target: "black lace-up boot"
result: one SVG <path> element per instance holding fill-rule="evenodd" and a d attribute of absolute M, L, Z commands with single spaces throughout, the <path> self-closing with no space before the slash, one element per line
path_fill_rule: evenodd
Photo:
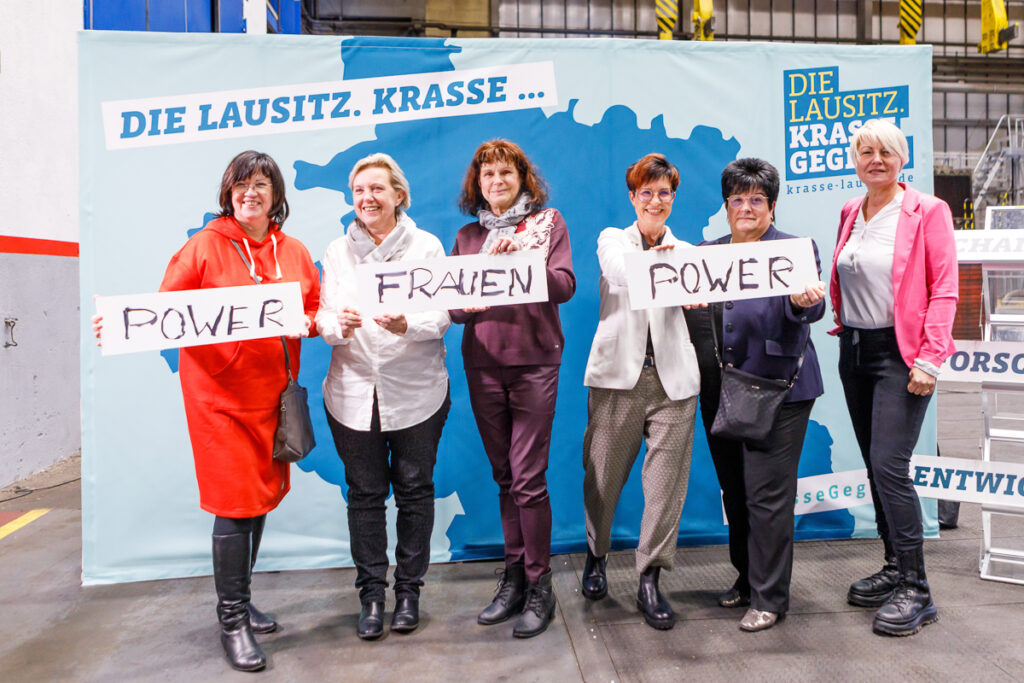
<path fill-rule="evenodd" d="M 914 550 L 898 553 L 899 583 L 891 598 L 876 612 L 872 628 L 876 633 L 895 636 L 907 636 L 915 634 L 925 626 L 938 620 L 937 610 L 932 600 L 925 573 L 923 547 Z"/>
<path fill-rule="evenodd" d="M 501 574 L 496 592 L 491 604 L 480 613 L 477 622 L 482 625 L 492 625 L 501 623 L 522 612 L 527 584 L 524 565 L 516 564 L 507 567 Z"/>
<path fill-rule="evenodd" d="M 513 630 L 514 638 L 530 638 L 544 632 L 548 627 L 554 616 L 556 604 L 552 586 L 552 573 L 549 568 L 535 584 L 530 584 L 527 589 L 524 608 Z"/>

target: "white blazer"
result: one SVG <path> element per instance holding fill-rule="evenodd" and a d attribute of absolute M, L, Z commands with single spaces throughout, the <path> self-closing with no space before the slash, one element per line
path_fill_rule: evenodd
<path fill-rule="evenodd" d="M 642 251 L 642 237 L 635 222 L 630 227 L 623 229 L 609 227 L 602 231 L 598 239 L 597 252 L 601 269 L 600 286 L 600 319 L 587 363 L 584 384 L 589 387 L 626 390 L 634 388 L 642 372 L 649 327 L 654 350 L 656 370 L 667 395 L 672 400 L 686 399 L 699 393 L 700 378 L 695 351 L 690 339 L 682 309 L 678 306 L 630 310 L 625 265 L 625 254 Z M 676 239 L 667 227 L 662 243 L 690 247 L 689 243 Z"/>

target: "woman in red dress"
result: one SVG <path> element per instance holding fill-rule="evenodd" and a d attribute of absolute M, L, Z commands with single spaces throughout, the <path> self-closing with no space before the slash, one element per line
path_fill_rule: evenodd
<path fill-rule="evenodd" d="M 212 540 L 213 565 L 222 643 L 230 664 L 238 670 L 255 671 L 266 667 L 266 657 L 252 634 L 276 630 L 276 622 L 250 603 L 250 581 L 267 514 L 277 506 L 289 489 L 289 464 L 273 460 L 272 453 L 279 412 L 279 397 L 287 383 L 284 351 L 280 338 L 270 338 L 181 348 L 179 352 L 179 372 L 202 509 L 215 515 Z M 220 214 L 186 242 L 169 262 L 160 290 L 169 291 L 252 285 L 254 278 L 262 282 L 300 282 L 307 319 L 315 316 L 319 300 L 319 274 L 302 242 L 281 232 L 288 213 L 283 176 L 271 156 L 249 150 L 233 158 L 224 173 L 219 191 Z M 300 339 L 287 339 L 293 373 L 299 374 Z M 236 243 L 247 258 L 240 257 Z M 94 327 L 103 326 L 97 318 Z"/>

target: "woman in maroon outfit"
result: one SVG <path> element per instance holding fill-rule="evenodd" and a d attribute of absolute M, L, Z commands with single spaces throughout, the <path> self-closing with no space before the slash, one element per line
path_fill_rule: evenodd
<path fill-rule="evenodd" d="M 452 254 L 502 253 L 526 249 L 540 249 L 546 255 L 549 302 L 450 311 L 452 322 L 465 324 L 462 349 L 472 409 L 499 491 L 499 501 L 504 538 L 506 566 L 493 602 L 478 615 L 480 625 L 499 624 L 519 614 L 513 635 L 524 639 L 544 632 L 553 617 L 555 602 L 551 587 L 550 554 L 551 514 L 546 475 L 563 340 L 557 306 L 571 299 L 577 283 L 572 269 L 570 244 L 566 224 L 557 210 L 543 207 L 548 196 L 543 181 L 520 147 L 505 140 L 492 140 L 478 147 L 466 175 L 459 204 L 463 212 L 479 219 L 459 229 Z"/>

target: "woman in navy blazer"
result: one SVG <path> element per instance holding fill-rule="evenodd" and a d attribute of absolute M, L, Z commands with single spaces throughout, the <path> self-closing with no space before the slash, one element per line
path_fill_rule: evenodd
<path fill-rule="evenodd" d="M 813 402 L 824 390 L 809 325 L 824 316 L 824 282 L 806 283 L 804 293 L 712 304 L 708 307 L 693 307 L 686 311 L 691 339 L 696 349 L 701 375 L 700 405 L 707 439 L 721 488 L 729 529 L 730 560 L 740 574 L 732 587 L 717 599 L 723 607 L 750 606 L 740 623 L 741 630 L 756 631 L 772 627 L 788 610 L 793 551 L 794 509 L 799 458 Z M 798 377 L 764 442 L 741 442 L 710 435 L 719 403 L 721 376 L 712 330 L 714 324 L 723 362 L 759 376 L 789 380 L 795 375 L 801 353 L 805 353 Z M 777 230 L 772 221 L 780 184 L 777 169 L 761 159 L 735 160 L 723 170 L 721 183 L 731 234 L 701 245 L 788 239 L 795 237 Z"/>

